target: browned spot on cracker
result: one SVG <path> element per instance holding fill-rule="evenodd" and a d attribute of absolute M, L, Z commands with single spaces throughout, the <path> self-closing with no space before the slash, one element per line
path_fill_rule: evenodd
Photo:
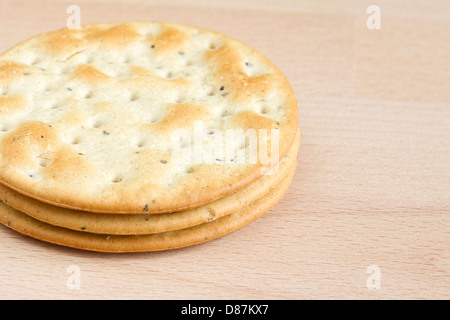
<path fill-rule="evenodd" d="M 261 161 L 261 152 L 260 148 L 264 146 L 265 155 L 269 157 L 272 153 L 274 151 L 277 159 L 279 158 L 279 141 L 279 135 L 273 130 L 277 130 L 279 126 L 279 122 L 270 118 L 262 116 L 252 111 L 244 111 L 230 117 L 228 124 L 230 128 L 239 129 L 244 133 L 250 132 L 249 137 L 254 136 L 256 139 L 254 147 L 258 150 L 258 161 Z M 252 143 L 250 138 L 248 138 L 248 144 Z M 277 140 L 271 141 L 273 136 Z M 272 149 L 272 143 L 276 143 L 273 146 L 274 150 Z M 250 148 L 252 146 L 246 146 L 246 148 Z"/>
<path fill-rule="evenodd" d="M 3 165 L 7 166 L 12 165 L 19 167 L 26 167 L 35 166 L 37 160 L 45 154 L 49 154 L 53 151 L 59 140 L 58 139 L 54 129 L 45 123 L 37 121 L 23 122 L 19 127 L 5 135 L 0 142 L 0 158 L 5 159 Z"/>
<path fill-rule="evenodd" d="M 230 128 L 236 128 L 245 130 L 252 129 L 257 130 L 262 129 L 266 129 L 268 130 L 277 128 L 280 123 L 275 120 L 271 119 L 258 114 L 252 111 L 242 111 L 230 117 L 228 124 Z"/>
<path fill-rule="evenodd" d="M 205 52 L 205 58 L 210 62 L 214 69 L 214 80 L 227 91 L 221 94 L 225 95 L 229 95 L 233 101 L 238 103 L 251 101 L 256 99 L 260 99 L 268 94 L 275 79 L 275 75 L 271 74 L 264 74 L 259 76 L 253 77 L 248 76 L 244 71 L 244 57 L 235 46 L 229 43 L 226 43 L 216 50 L 212 50 Z"/>
<path fill-rule="evenodd" d="M 207 108 L 199 104 L 189 102 L 189 103 L 178 104 L 174 104 L 167 106 L 166 113 L 163 119 L 154 123 L 144 125 L 148 128 L 158 132 L 173 132 L 174 130 L 181 129 L 192 130 L 194 126 L 195 121 L 204 119 L 208 114 Z"/>
<path fill-rule="evenodd" d="M 89 119 L 90 114 L 83 109 L 79 107 L 74 107 L 74 109 L 65 113 L 61 118 L 58 123 L 61 126 L 70 126 L 81 125 Z"/>
<path fill-rule="evenodd" d="M 85 158 L 83 157 L 70 146 L 66 146 L 58 149 L 52 156 L 49 160 L 49 164 L 41 169 L 43 176 L 47 178 L 52 181 L 79 181 L 80 177 L 85 177 L 93 173 L 93 168 Z"/>
<path fill-rule="evenodd" d="M 27 100 L 22 96 L 20 95 L 10 95 L 8 96 L 0 96 L 0 114 L 13 114 L 18 111 L 20 111 L 26 108 L 28 104 Z"/>
<path fill-rule="evenodd" d="M 127 78 L 121 81 L 129 86 L 143 89 L 162 90 L 168 90 L 172 89 L 177 86 L 181 89 L 178 90 L 187 90 L 187 88 L 193 84 L 190 81 L 184 77 L 170 78 L 171 79 L 164 78 L 149 70 L 145 68 L 137 66 L 130 66 L 130 78 Z"/>
<path fill-rule="evenodd" d="M 116 26 L 102 30 L 92 28 L 92 32 L 89 38 L 92 42 L 96 43 L 100 42 L 102 47 L 119 48 L 123 46 L 126 46 L 138 40 L 140 37 L 138 30 L 134 25 L 128 24 L 121 24 Z"/>
<path fill-rule="evenodd" d="M 115 105 L 109 102 L 102 101 L 94 104 L 95 110 L 101 112 L 105 112 L 112 109 L 114 106 Z"/>
<path fill-rule="evenodd" d="M 110 77 L 99 70 L 93 66 L 84 64 L 82 64 L 75 70 L 72 76 L 72 77 L 76 79 L 84 82 L 93 84 L 101 82 L 105 82 L 111 79 Z"/>
<path fill-rule="evenodd" d="M 169 52 L 178 51 L 189 38 L 186 33 L 181 31 L 174 27 L 167 26 L 162 29 L 161 33 L 154 37 L 149 39 L 152 44 L 152 48 L 157 52 L 161 54 Z"/>
<path fill-rule="evenodd" d="M 29 71 L 31 68 L 23 64 L 15 62 L 4 62 L 0 63 L 0 84 L 6 86 L 8 85 L 15 80 L 23 76 L 23 73 Z"/>
<path fill-rule="evenodd" d="M 50 32 L 41 36 L 40 39 L 43 43 L 39 48 L 48 54 L 62 59 L 66 59 L 71 56 L 86 48 L 87 41 L 84 37 L 83 30 L 71 29 L 66 28 L 58 31 Z"/>

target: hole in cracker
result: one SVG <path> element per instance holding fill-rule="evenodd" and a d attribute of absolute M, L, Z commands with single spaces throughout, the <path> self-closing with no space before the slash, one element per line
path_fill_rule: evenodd
<path fill-rule="evenodd" d="M 150 123 L 155 123 L 159 121 L 159 118 L 155 117 L 154 116 L 151 120 L 150 118 Z"/>
<path fill-rule="evenodd" d="M 177 99 L 176 97 L 175 103 L 180 104 L 185 102 L 186 101 L 186 97 L 182 94 L 178 95 Z"/>
<path fill-rule="evenodd" d="M 143 148 L 145 146 L 146 142 L 143 138 L 142 140 L 138 141 L 139 142 L 135 145 L 139 148 Z"/>
<path fill-rule="evenodd" d="M 49 166 L 51 162 L 49 161 L 51 160 L 44 158 L 40 157 L 39 156 L 38 161 L 39 166 L 44 167 L 45 167 Z"/>
<path fill-rule="evenodd" d="M 116 176 L 112 179 L 112 183 L 119 183 L 123 181 L 123 178 L 120 176 Z"/>
<path fill-rule="evenodd" d="M 135 92 L 131 94 L 129 98 L 129 102 L 130 101 L 132 102 L 137 100 L 139 99 L 139 95 L 138 92 Z"/>
<path fill-rule="evenodd" d="M 221 115 L 221 117 L 227 117 L 232 115 L 229 110 L 225 109 L 223 109 Z"/>
<path fill-rule="evenodd" d="M 195 169 L 194 167 L 190 167 L 186 169 L 186 173 L 192 173 L 196 170 Z"/>
<path fill-rule="evenodd" d="M 261 107 L 260 113 L 264 115 L 269 113 L 270 111 L 269 107 L 267 106 L 262 106 L 262 109 Z"/>
<path fill-rule="evenodd" d="M 123 61 L 123 63 L 128 64 L 132 62 L 133 60 L 134 59 L 130 56 L 126 56 Z"/>
<path fill-rule="evenodd" d="M 183 139 L 180 141 L 180 145 L 182 148 L 186 148 L 190 146 L 191 144 L 191 143 L 190 139 Z"/>
<path fill-rule="evenodd" d="M 223 40 L 221 39 L 212 39 L 210 43 L 209 44 L 208 48 L 213 51 L 217 50 L 221 48 L 223 44 Z"/>
<path fill-rule="evenodd" d="M 261 76 L 270 72 L 270 70 L 263 66 L 250 61 L 246 61 L 244 67 L 244 71 L 248 77 L 256 77 Z"/>
<path fill-rule="evenodd" d="M 6 95 L 7 93 L 6 88 L 0 87 L 0 95 Z"/>
<path fill-rule="evenodd" d="M 9 131 L 9 127 L 5 124 L 2 124 L 0 127 L 0 132 L 5 132 Z"/>
<path fill-rule="evenodd" d="M 207 220 L 209 221 L 213 221 L 215 219 L 215 215 L 212 211 L 208 210 L 207 211 Z"/>
<path fill-rule="evenodd" d="M 73 137 L 70 143 L 73 145 L 77 145 L 77 144 L 81 143 L 81 139 L 78 137 Z"/>
<path fill-rule="evenodd" d="M 84 97 L 85 99 L 89 99 L 93 98 L 93 93 L 94 92 L 90 91 L 86 93 Z"/>
<path fill-rule="evenodd" d="M 72 68 L 69 66 L 67 67 L 66 67 L 62 69 L 61 70 L 61 74 L 68 74 L 72 72 Z"/>
<path fill-rule="evenodd" d="M 97 119 L 97 121 L 96 119 L 92 125 L 93 128 L 100 128 L 103 124 L 103 122 L 101 120 Z"/>
<path fill-rule="evenodd" d="M 42 61 L 39 57 L 35 57 L 33 61 L 32 60 L 31 65 L 35 65 L 41 62 Z"/>
<path fill-rule="evenodd" d="M 155 32 L 152 30 L 148 31 L 144 31 L 140 33 L 141 36 L 145 38 L 146 37 L 153 37 L 155 36 Z"/>
<path fill-rule="evenodd" d="M 191 34 L 190 33 L 191 37 L 196 37 L 200 35 L 200 31 L 198 30 L 194 30 Z"/>

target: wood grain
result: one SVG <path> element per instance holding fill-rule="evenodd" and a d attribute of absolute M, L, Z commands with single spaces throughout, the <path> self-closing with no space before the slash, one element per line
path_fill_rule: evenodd
<path fill-rule="evenodd" d="M 76 1 L 81 9 L 83 23 L 125 20 L 153 20 L 182 22 L 223 32 L 250 44 L 272 59 L 288 77 L 300 101 L 300 119 L 303 135 L 298 168 L 294 182 L 287 195 L 273 210 L 239 231 L 205 244 L 180 250 L 146 254 L 104 255 L 57 247 L 24 237 L 6 228 L 0 228 L 0 298 L 127 299 L 229 299 L 450 299 L 450 24 L 450 3 L 445 1 L 376 1 L 381 10 L 381 30 L 371 30 L 366 27 L 368 1 L 275 1 L 239 0 L 225 1 L 103 1 Z M 68 1 L 45 0 L 35 1 L 2 1 L 0 5 L 0 52 L 35 34 L 66 26 Z M 66 270 L 71 264 L 80 268 L 80 289 L 71 289 L 66 285 L 70 275 Z M 369 289 L 372 265 L 379 269 L 380 288 Z"/>

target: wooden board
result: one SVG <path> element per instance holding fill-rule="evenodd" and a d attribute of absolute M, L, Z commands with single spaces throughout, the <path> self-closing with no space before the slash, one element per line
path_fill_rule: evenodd
<path fill-rule="evenodd" d="M 166 1 L 76 1 L 81 8 L 81 23 L 127 20 L 152 20 L 182 22 L 223 32 L 250 44 L 271 58 L 289 78 L 300 101 L 300 120 L 303 136 L 298 168 L 293 185 L 283 200 L 267 214 L 239 231 L 205 244 L 184 249 L 157 253 L 113 255 L 84 252 L 50 245 L 22 236 L 7 228 L 0 228 L 0 299 L 336 299 L 450 299 L 450 3 L 446 1 L 377 1 L 380 11 L 380 29 L 369 29 L 366 21 L 373 15 L 367 12 L 370 1 L 298 1 L 294 0 Z M 35 1 L 0 1 L 0 52 L 37 33 L 64 27 L 69 16 L 65 11 L 72 1 L 43 0 Z"/>

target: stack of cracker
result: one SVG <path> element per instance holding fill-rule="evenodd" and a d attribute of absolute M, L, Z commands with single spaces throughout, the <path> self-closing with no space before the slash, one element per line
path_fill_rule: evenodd
<path fill-rule="evenodd" d="M 64 29 L 39 35 L 17 45 L 0 56 L 0 222 L 21 233 L 43 241 L 79 249 L 104 252 L 144 252 L 179 248 L 197 244 L 225 235 L 246 225 L 273 207 L 285 194 L 294 176 L 300 139 L 297 102 L 291 87 L 283 74 L 264 56 L 243 43 L 222 34 L 186 25 L 150 22 L 124 22 L 86 25 L 76 29 Z"/>

